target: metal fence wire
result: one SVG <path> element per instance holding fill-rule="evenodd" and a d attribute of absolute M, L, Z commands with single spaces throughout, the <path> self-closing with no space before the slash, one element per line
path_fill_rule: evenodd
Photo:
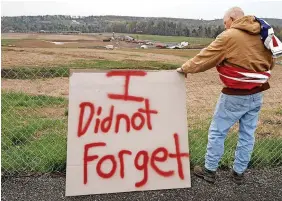
<path fill-rule="evenodd" d="M 65 68 L 2 68 L 2 94 L 1 98 L 2 104 L 1 108 L 2 112 L 1 120 L 2 132 L 2 174 L 7 175 L 23 175 L 34 173 L 65 172 L 66 164 L 67 127 L 68 111 L 68 83 L 69 69 Z M 206 150 L 208 130 L 215 106 L 221 90 L 221 86 L 215 70 L 211 70 L 203 73 L 190 75 L 186 78 L 187 92 L 187 102 L 188 128 L 189 148 L 191 165 L 203 164 Z M 256 134 L 256 143 L 249 166 L 252 168 L 268 168 L 282 166 L 282 82 L 280 78 L 282 74 L 281 65 L 277 65 L 270 82 L 272 88 L 264 93 L 264 103 L 261 111 Z M 229 132 L 228 136 L 225 142 L 225 150 L 224 155 L 220 163 L 221 168 L 231 167 L 234 159 L 234 152 L 237 144 L 238 134 L 238 125 L 235 125 Z"/>

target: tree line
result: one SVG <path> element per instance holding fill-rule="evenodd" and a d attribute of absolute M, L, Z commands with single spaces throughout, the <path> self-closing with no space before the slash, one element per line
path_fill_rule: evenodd
<path fill-rule="evenodd" d="M 222 23 L 222 19 L 208 20 L 203 20 L 168 18 L 135 17 L 113 16 L 93 16 L 81 17 L 61 15 L 47 15 L 43 16 L 30 16 L 8 17 L 1 17 L 1 29 L 2 33 L 9 32 L 38 32 L 42 31 L 59 33 L 57 32 L 76 31 L 86 33 L 101 33 L 106 32 L 150 34 L 155 35 L 185 36 L 190 37 L 206 37 L 213 38 L 223 31 L 224 27 Z M 278 19 L 269 19 L 270 24 L 274 24 L 275 31 L 280 39 L 282 35 L 282 20 Z"/>

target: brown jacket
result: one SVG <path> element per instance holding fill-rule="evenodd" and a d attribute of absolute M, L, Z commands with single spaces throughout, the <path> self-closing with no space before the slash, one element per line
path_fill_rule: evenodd
<path fill-rule="evenodd" d="M 221 33 L 208 47 L 203 49 L 200 53 L 193 58 L 189 60 L 184 64 L 183 64 L 182 68 L 185 73 L 196 73 L 205 71 L 214 67 L 220 64 L 223 65 L 230 65 L 235 67 L 239 67 L 243 68 L 257 72 L 261 72 L 271 70 L 274 65 L 271 52 L 267 49 L 265 47 L 261 40 L 260 35 L 260 25 L 253 16 L 245 16 L 235 21 L 234 21 L 229 29 Z"/>

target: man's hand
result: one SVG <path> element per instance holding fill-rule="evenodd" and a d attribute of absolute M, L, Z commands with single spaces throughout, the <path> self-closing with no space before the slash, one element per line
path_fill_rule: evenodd
<path fill-rule="evenodd" d="M 177 68 L 176 71 L 180 73 L 183 73 L 183 71 L 181 67 L 179 68 Z"/>
<path fill-rule="evenodd" d="M 187 76 L 186 72 L 185 74 L 182 67 L 178 68 L 175 70 L 179 73 L 183 73 L 185 76 L 186 78 Z"/>

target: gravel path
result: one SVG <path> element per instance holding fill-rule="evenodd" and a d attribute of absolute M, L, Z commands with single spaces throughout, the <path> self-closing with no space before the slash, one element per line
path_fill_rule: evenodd
<path fill-rule="evenodd" d="M 218 171 L 218 179 L 214 185 L 209 184 L 202 180 L 192 176 L 192 188 L 186 189 L 162 190 L 155 191 L 135 192 L 95 195 L 71 197 L 65 197 L 65 176 L 45 175 L 37 177 L 6 178 L 2 178 L 2 200 L 9 201 L 15 200 L 19 201 L 23 200 L 34 201 L 44 200 L 45 201 L 54 201 L 65 200 L 76 201 L 80 200 L 85 201 L 98 201 L 102 200 L 123 201 L 127 200 L 138 201 L 164 200 L 171 201 L 175 200 L 179 201 L 200 200 L 198 201 L 208 200 L 212 201 L 239 200 L 245 200 L 249 201 L 256 200 L 275 201 L 282 200 L 282 167 L 266 170 L 248 170 L 246 173 L 246 183 L 240 186 L 237 185 L 232 182 L 229 177 L 229 172 L 225 171 Z"/>

